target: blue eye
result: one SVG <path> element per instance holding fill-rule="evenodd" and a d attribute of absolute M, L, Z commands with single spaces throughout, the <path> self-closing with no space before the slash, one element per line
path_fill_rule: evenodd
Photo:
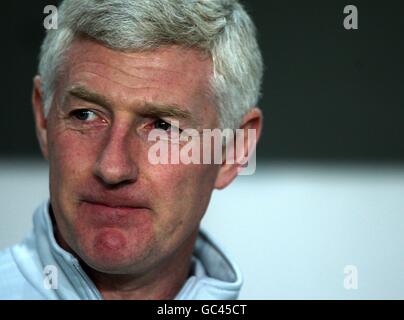
<path fill-rule="evenodd" d="M 78 109 L 80 110 L 75 110 L 71 113 L 72 115 L 72 116 L 81 121 L 91 121 L 95 119 L 96 118 L 96 114 L 92 111 L 85 109 Z"/>

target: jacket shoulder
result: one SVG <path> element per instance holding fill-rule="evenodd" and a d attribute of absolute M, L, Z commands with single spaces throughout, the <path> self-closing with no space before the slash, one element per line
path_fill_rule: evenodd
<path fill-rule="evenodd" d="M 21 266 L 17 263 L 15 255 L 18 252 L 24 251 L 24 242 L 21 243 L 0 251 L 0 300 L 9 300 L 32 299 L 32 300 L 44 298 L 34 287 L 21 269 Z M 29 255 L 22 257 L 16 257 L 19 259 L 23 258 L 28 266 L 31 263 Z"/>

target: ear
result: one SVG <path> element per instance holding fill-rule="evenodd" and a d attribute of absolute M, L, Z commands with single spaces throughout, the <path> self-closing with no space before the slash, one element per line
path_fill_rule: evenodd
<path fill-rule="evenodd" d="M 227 150 L 224 158 L 225 158 L 219 170 L 215 183 L 215 189 L 222 189 L 229 185 L 235 178 L 243 167 L 243 163 L 242 159 L 248 159 L 253 154 L 260 136 L 263 123 L 263 116 L 261 110 L 255 107 L 248 112 L 244 117 L 239 129 L 235 135 L 235 141 L 231 145 L 228 152 Z M 255 132 L 255 136 L 250 134 L 249 130 L 253 130 Z M 236 160 L 234 161 L 229 161 L 229 157 Z M 237 143 L 237 139 L 241 139 L 239 143 Z"/>
<path fill-rule="evenodd" d="M 33 78 L 33 86 L 32 101 L 36 132 L 37 138 L 44 158 L 48 160 L 48 151 L 47 130 L 47 120 L 44 113 L 44 104 L 41 92 L 41 80 L 39 74 Z"/>

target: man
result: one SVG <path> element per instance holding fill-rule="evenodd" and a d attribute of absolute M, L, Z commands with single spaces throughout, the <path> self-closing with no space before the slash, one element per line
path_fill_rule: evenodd
<path fill-rule="evenodd" d="M 34 230 L 23 242 L 0 253 L 0 298 L 9 299 L 237 299 L 242 280 L 238 268 L 199 226 L 208 205 L 213 189 L 222 189 L 233 181 L 240 169 L 240 162 L 185 163 L 181 162 L 152 163 L 149 152 L 154 142 L 149 138 L 152 132 L 164 133 L 169 144 L 184 148 L 184 141 L 176 139 L 176 133 L 191 129 L 198 133 L 219 128 L 254 130 L 258 139 L 262 124 L 262 113 L 256 108 L 262 75 L 262 59 L 256 42 L 253 24 L 239 2 L 230 0 L 104 0 L 65 0 L 59 9 L 58 30 L 49 30 L 41 48 L 39 71 L 35 79 L 32 99 L 37 135 L 41 150 L 50 167 L 50 199 L 45 201 L 34 214 Z M 246 153 L 253 148 L 245 137 Z M 225 151 L 224 158 L 232 153 Z"/>

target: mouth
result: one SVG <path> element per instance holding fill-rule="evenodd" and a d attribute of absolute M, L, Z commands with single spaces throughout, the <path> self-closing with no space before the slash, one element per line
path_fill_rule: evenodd
<path fill-rule="evenodd" d="M 89 205 L 101 207 L 106 208 L 117 209 L 121 210 L 125 210 L 142 209 L 143 207 L 136 206 L 132 206 L 116 204 L 115 203 L 113 204 L 100 201 L 96 201 L 82 200 L 82 202 Z"/>
<path fill-rule="evenodd" d="M 80 197 L 81 202 L 86 203 L 92 205 L 118 209 L 132 209 L 147 208 L 146 202 L 141 200 L 139 197 L 135 197 L 132 195 L 114 195 L 103 193 L 98 194 L 85 194 Z"/>
<path fill-rule="evenodd" d="M 99 226 L 114 226 L 118 225 L 123 226 L 128 226 L 141 217 L 149 214 L 149 208 L 146 207 L 138 203 L 114 199 L 103 200 L 86 198 L 80 201 L 80 210 L 82 217 L 86 217 L 92 224 Z"/>

